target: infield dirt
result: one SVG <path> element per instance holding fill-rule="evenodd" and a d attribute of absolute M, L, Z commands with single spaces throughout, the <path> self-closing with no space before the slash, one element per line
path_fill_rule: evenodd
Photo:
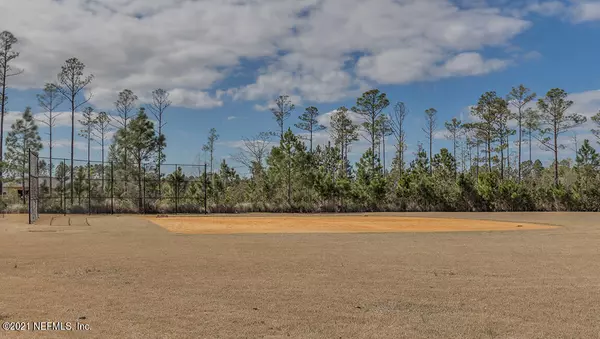
<path fill-rule="evenodd" d="M 25 216 L 0 218 L 0 322 L 81 322 L 91 326 L 88 332 L 11 332 L 0 330 L 0 338 L 178 338 L 593 338 L 600 337 L 600 213 L 416 213 L 412 214 L 378 214 L 355 218 L 439 218 L 432 221 L 448 226 L 451 222 L 442 219 L 473 219 L 525 224 L 555 225 L 560 227 L 528 230 L 516 227 L 496 231 L 442 232 L 211 234 L 186 234 L 171 232 L 139 217 L 43 216 L 38 225 L 25 225 Z M 264 216 L 234 216 L 241 219 Z"/>
<path fill-rule="evenodd" d="M 504 222 L 500 221 L 439 218 L 428 218 L 387 216 L 383 214 L 335 215 L 290 215 L 255 214 L 241 217 L 220 215 L 214 216 L 199 216 L 183 217 L 179 216 L 159 217 L 146 217 L 146 219 L 172 232 L 186 234 L 232 234 L 255 233 L 369 233 L 392 232 L 445 232 L 478 231 L 534 230 L 555 228 L 555 226 L 527 223 Z"/>

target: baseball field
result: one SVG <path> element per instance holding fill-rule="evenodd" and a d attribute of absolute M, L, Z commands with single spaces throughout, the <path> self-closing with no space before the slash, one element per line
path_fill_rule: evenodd
<path fill-rule="evenodd" d="M 190 216 L 77 216 L 45 215 L 34 225 L 27 225 L 25 215 L 0 216 L 0 323 L 12 325 L 13 329 L 0 329 L 0 338 L 393 338 L 596 338 L 600 336 L 600 213 L 383 213 L 347 215 L 293 215 L 265 214 Z M 51 328 L 39 329 L 40 322 L 52 322 Z M 20 331 L 14 329 L 20 322 L 31 327 Z M 75 329 L 57 328 L 69 322 Z"/>

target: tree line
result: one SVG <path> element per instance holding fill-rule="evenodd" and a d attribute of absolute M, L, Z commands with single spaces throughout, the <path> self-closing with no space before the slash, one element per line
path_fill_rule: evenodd
<path fill-rule="evenodd" d="M 431 211 L 583 210 L 600 211 L 600 157 L 592 145 L 594 140 L 584 140 L 573 147 L 574 157 L 564 157 L 567 147 L 563 140 L 566 133 L 582 127 L 588 119 L 570 111 L 573 104 L 565 90 L 556 87 L 539 97 L 523 84 L 515 87 L 502 96 L 493 91 L 484 93 L 471 109 L 472 121 L 464 122 L 455 117 L 441 124 L 452 144 L 451 149 L 443 148 L 434 155 L 434 144 L 438 136 L 438 111 L 432 107 L 422 112 L 424 145 L 420 142 L 409 163 L 406 118 L 411 113 L 403 102 L 391 103 L 386 94 L 374 89 L 363 93 L 352 108 L 340 107 L 331 114 L 328 129 L 320 121 L 321 114 L 316 106 L 307 107 L 292 125 L 302 133 L 294 133 L 288 122 L 297 109 L 288 95 L 280 95 L 273 103 L 272 112 L 277 131 L 266 131 L 242 139 L 242 147 L 231 158 L 246 167 L 250 175 L 241 177 L 224 159 L 218 169 L 214 169 L 214 154 L 219 136 L 214 128 L 210 129 L 206 143 L 201 148 L 209 158 L 210 170 L 206 173 L 188 174 L 179 169 L 163 174 L 167 136 L 162 132 L 166 122 L 165 113 L 172 103 L 166 89 L 153 90 L 151 104 L 140 106 L 138 97 L 129 89 L 122 90 L 116 97 L 114 113 L 97 112 L 89 105 L 90 92 L 86 90 L 93 80 L 93 75 L 85 75 L 85 64 L 72 57 L 61 68 L 56 80 L 45 85 L 37 99 L 44 118 L 36 121 L 27 107 L 6 136 L 6 151 L 0 149 L 1 176 L 9 172 L 8 180 L 24 179 L 28 167 L 27 150 L 39 151 L 43 148 L 37 122 L 42 122 L 48 129 L 50 162 L 39 167 L 64 184 L 53 188 L 52 179 L 42 191 L 52 197 L 54 193 L 67 194 L 71 206 L 82 205 L 82 200 L 102 204 L 108 195 L 120 197 L 129 210 L 169 210 L 175 202 L 184 211 L 196 211 L 206 202 L 213 211 Z M 55 166 L 52 162 L 53 131 L 58 117 L 57 108 L 64 103 L 69 104 L 71 123 L 71 166 L 64 161 Z M 8 79 L 23 72 L 10 65 L 19 55 L 12 47 L 19 41 L 7 31 L 0 34 L 0 64 L 2 124 L 6 113 Z M 86 140 L 88 163 L 76 166 L 73 157 L 76 135 Z M 552 165 L 546 169 L 540 160 L 533 157 L 533 147 L 539 146 L 552 155 Z M 369 146 L 356 163 L 351 163 L 349 156 L 352 148 L 362 138 Z M 596 143 L 600 143 L 600 112 L 591 118 L 595 127 L 591 131 Z M 95 142 L 101 149 L 101 164 L 91 165 L 91 149 Z M 81 130 L 76 133 L 75 119 L 77 110 L 82 110 Z M 385 147 L 393 143 L 394 153 L 389 166 Z M 323 146 L 314 139 L 326 132 L 329 142 Z M 149 118 L 147 111 L 151 113 L 156 123 Z"/>

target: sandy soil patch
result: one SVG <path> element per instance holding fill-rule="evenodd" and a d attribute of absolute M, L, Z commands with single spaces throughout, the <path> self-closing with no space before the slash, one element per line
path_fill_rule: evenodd
<path fill-rule="evenodd" d="M 375 233 L 398 232 L 449 232 L 527 230 L 546 229 L 556 228 L 554 226 L 529 223 L 520 223 L 500 221 L 435 218 L 405 217 L 390 217 L 370 215 L 338 216 L 291 216 L 208 216 L 186 217 L 177 216 L 161 217 L 144 217 L 148 220 L 172 232 L 186 234 L 228 234 L 251 233 Z"/>

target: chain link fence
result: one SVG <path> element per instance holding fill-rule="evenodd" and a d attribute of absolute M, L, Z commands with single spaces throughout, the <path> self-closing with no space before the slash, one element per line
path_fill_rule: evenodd
<path fill-rule="evenodd" d="M 148 214 L 207 213 L 207 189 L 209 177 L 206 164 L 160 164 L 160 172 L 155 164 L 135 164 L 119 165 L 109 161 L 100 161 L 74 160 L 72 165 L 70 159 L 39 157 L 39 179 L 36 185 L 39 192 L 39 212 L 44 213 L 78 213 L 99 214 L 131 213 Z"/>

